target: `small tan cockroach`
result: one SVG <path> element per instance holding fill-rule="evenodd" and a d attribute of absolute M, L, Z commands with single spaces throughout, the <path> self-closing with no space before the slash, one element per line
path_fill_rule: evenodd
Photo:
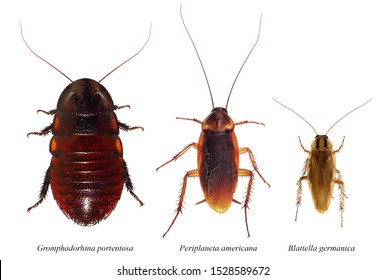
<path fill-rule="evenodd" d="M 167 234 L 182 211 L 183 203 L 187 186 L 187 179 L 193 177 L 199 177 L 204 197 L 198 204 L 205 202 L 215 211 L 219 213 L 225 213 L 233 202 L 242 204 L 233 198 L 237 187 L 238 177 L 248 177 L 249 181 L 243 205 L 247 235 L 250 237 L 247 218 L 247 211 L 250 200 L 254 175 L 254 170 L 266 184 L 270 187 L 269 183 L 263 178 L 259 171 L 252 152 L 248 147 L 239 148 L 234 130 L 235 126 L 249 123 L 262 124 L 254 121 L 243 121 L 235 123 L 229 115 L 227 109 L 232 90 L 241 71 L 246 62 L 259 40 L 261 27 L 262 16 L 261 14 L 258 36 L 249 53 L 243 63 L 236 77 L 230 90 L 225 108 L 214 106 L 213 96 L 211 91 L 206 73 L 196 47 L 183 19 L 181 5 L 180 12 L 182 22 L 194 48 L 201 65 L 208 87 L 211 99 L 213 109 L 203 122 L 197 119 L 183 118 L 176 118 L 179 119 L 193 121 L 200 124 L 202 129 L 198 142 L 189 144 L 180 152 L 171 159 L 156 169 L 158 170 L 169 163 L 178 159 L 192 147 L 197 149 L 197 168 L 187 172 L 183 179 L 183 183 L 175 216 L 163 237 Z M 253 166 L 253 170 L 244 169 L 239 167 L 239 160 L 240 154 L 248 154 L 250 160 Z"/>
<path fill-rule="evenodd" d="M 343 225 L 343 221 L 344 201 L 346 197 L 344 183 L 341 178 L 341 173 L 336 167 L 336 161 L 335 154 L 341 150 L 343 146 L 345 137 L 344 136 L 340 146 L 337 150 L 333 150 L 332 143 L 328 138 L 327 134 L 334 126 L 351 113 L 356 110 L 367 104 L 371 99 L 350 111 L 337 120 L 327 131 L 325 135 L 319 135 L 315 129 L 307 120 L 290 108 L 274 99 L 274 101 L 291 111 L 307 123 L 317 134 L 311 145 L 310 151 L 305 149 L 301 141 L 300 136 L 298 136 L 301 148 L 309 155 L 305 162 L 302 174 L 297 183 L 298 188 L 296 202 L 297 209 L 296 210 L 295 221 L 297 221 L 298 210 L 301 203 L 302 195 L 302 181 L 307 180 L 316 210 L 320 213 L 324 213 L 328 210 L 335 184 L 339 185 L 340 195 L 339 209 L 341 213 L 341 228 Z"/>

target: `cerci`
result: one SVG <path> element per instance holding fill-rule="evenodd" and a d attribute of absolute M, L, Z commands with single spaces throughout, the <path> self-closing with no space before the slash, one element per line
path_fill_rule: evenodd
<path fill-rule="evenodd" d="M 38 132 L 32 132 L 27 134 L 42 135 L 53 134 L 49 148 L 52 155 L 52 159 L 45 175 L 38 202 L 28 208 L 28 212 L 39 205 L 45 199 L 50 184 L 53 196 L 59 207 L 67 217 L 73 220 L 78 224 L 84 226 L 91 226 L 108 217 L 115 207 L 120 198 L 124 184 L 132 196 L 143 206 L 142 201 L 135 195 L 126 164 L 123 158 L 123 145 L 118 135 L 120 129 L 125 130 L 144 129 L 140 127 L 131 127 L 117 120 L 114 110 L 129 106 L 120 106 L 115 105 L 108 91 L 100 82 L 111 73 L 138 54 L 146 45 L 151 35 L 139 51 L 110 72 L 98 82 L 87 78 L 80 79 L 73 82 L 59 70 L 32 51 L 23 38 L 26 45 L 34 54 L 68 78 L 72 82 L 64 90 L 59 98 L 56 109 L 49 111 L 37 110 L 50 115 L 54 115 L 53 123 Z"/>

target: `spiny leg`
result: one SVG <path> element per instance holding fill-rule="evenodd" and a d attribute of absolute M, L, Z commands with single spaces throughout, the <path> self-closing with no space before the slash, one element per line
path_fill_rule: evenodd
<path fill-rule="evenodd" d="M 183 150 L 178 153 L 170 160 L 166 162 L 157 168 L 156 171 L 157 171 L 164 166 L 173 161 L 175 161 L 179 158 L 185 153 L 192 147 L 194 147 L 196 149 L 198 148 L 198 144 L 196 143 L 192 143 L 183 148 Z"/>
<path fill-rule="evenodd" d="M 296 208 L 295 221 L 297 221 L 297 217 L 300 204 L 301 206 L 302 190 L 302 180 L 307 179 L 307 176 L 302 176 L 297 183 L 298 188 L 297 193 L 296 204 Z"/>
<path fill-rule="evenodd" d="M 192 143 L 183 148 L 183 150 L 178 153 L 170 160 L 166 162 L 157 168 L 156 171 L 157 171 L 164 166 L 173 161 L 175 161 L 179 158 L 185 153 L 192 147 L 193 147 L 196 149 L 198 148 L 198 144 L 196 143 Z M 196 119 L 176 117 L 176 119 L 185 120 L 193 121 L 198 123 L 201 124 L 203 123 L 200 120 Z"/>
<path fill-rule="evenodd" d="M 47 111 L 39 109 L 38 108 L 37 113 L 44 113 L 48 115 L 52 115 L 56 114 L 57 110 L 55 109 Z"/>
<path fill-rule="evenodd" d="M 32 206 L 27 209 L 28 213 L 29 212 L 34 208 L 38 206 L 38 205 L 42 203 L 42 202 L 45 198 L 47 194 L 50 182 L 50 173 L 51 165 L 47 170 L 45 174 L 44 180 L 42 185 L 41 190 L 39 194 L 39 199 L 37 203 L 36 203 Z"/>
<path fill-rule="evenodd" d="M 238 174 L 238 176 L 242 176 L 249 177 L 249 181 L 248 186 L 246 193 L 245 200 L 242 208 L 244 208 L 245 218 L 246 227 L 247 231 L 248 237 L 250 237 L 249 228 L 248 229 L 247 210 L 247 209 L 249 209 L 248 203 L 249 205 L 251 193 L 253 180 L 254 176 L 253 172 L 250 170 L 243 169 L 239 169 Z"/>
<path fill-rule="evenodd" d="M 144 131 L 144 128 L 142 127 L 137 126 L 133 127 L 131 127 L 119 121 L 118 120 L 118 124 L 119 128 L 125 131 L 133 130 L 138 129 L 142 129 L 140 130 Z M 118 109 L 129 108 L 129 109 L 132 108 L 128 105 L 126 105 L 120 106 L 114 105 L 114 110 L 120 110 Z"/>
<path fill-rule="evenodd" d="M 341 174 L 339 170 L 336 169 L 337 177 L 337 178 L 334 182 L 339 185 L 340 193 L 340 200 L 339 209 L 341 212 L 341 227 L 343 227 L 343 218 L 344 206 L 344 202 L 345 198 L 347 198 L 346 196 L 344 183 L 341 178 Z"/>
<path fill-rule="evenodd" d="M 33 135 L 44 136 L 51 132 L 53 127 L 53 124 L 50 124 L 50 125 L 44 128 L 39 132 L 31 132 L 27 134 L 27 137 L 29 137 L 29 135 Z M 52 115 L 56 114 L 57 110 L 55 109 L 47 111 L 39 109 L 38 108 L 37 113 L 43 113 L 48 115 Z"/>
<path fill-rule="evenodd" d="M 308 176 L 305 175 L 307 171 L 308 161 L 308 159 L 306 159 L 302 172 L 302 174 L 300 178 L 297 183 L 298 188 L 297 193 L 296 204 L 296 208 L 295 221 L 297 221 L 297 217 L 300 204 L 301 206 L 302 190 L 302 180 L 308 180 Z"/>
<path fill-rule="evenodd" d="M 121 105 L 123 106 L 114 105 L 114 110 L 118 110 L 121 109 L 126 108 L 130 109 L 131 108 L 130 105 Z"/>
<path fill-rule="evenodd" d="M 249 148 L 240 148 L 239 150 L 239 154 L 249 153 L 248 154 L 254 169 L 263 181 L 263 182 L 269 186 L 269 189 L 271 186 L 263 177 L 259 171 L 252 152 Z"/>
<path fill-rule="evenodd" d="M 46 135 L 52 131 L 53 126 L 51 123 L 50 125 L 44 128 L 39 132 L 29 132 L 27 135 L 28 138 L 31 135 L 45 136 Z"/>
<path fill-rule="evenodd" d="M 118 124 L 119 128 L 125 131 L 128 131 L 138 129 L 142 129 L 140 130 L 144 131 L 144 128 L 142 127 L 137 126 L 131 127 L 119 121 L 118 120 Z"/>
<path fill-rule="evenodd" d="M 302 191 L 302 180 L 308 180 L 308 176 L 305 176 L 306 172 L 307 172 L 308 158 L 307 158 L 304 165 L 301 176 L 297 183 L 298 188 L 297 193 L 296 204 L 296 208 L 295 221 L 297 221 L 297 219 L 299 207 L 301 205 Z M 306 150 L 302 144 L 300 136 L 298 136 L 299 141 L 300 143 L 300 147 L 308 154 L 310 154 L 310 151 Z"/>
<path fill-rule="evenodd" d="M 344 143 L 345 137 L 344 135 L 342 142 L 340 146 L 337 150 L 334 151 L 334 153 L 338 153 L 342 148 Z"/>
<path fill-rule="evenodd" d="M 132 196 L 139 202 L 140 206 L 143 206 L 144 204 L 134 192 L 134 188 L 130 178 L 127 166 L 125 161 L 123 159 L 123 171 L 124 169 L 123 179 L 125 183 L 127 189 Z"/>
<path fill-rule="evenodd" d="M 245 121 L 241 121 L 234 124 L 236 125 L 251 124 L 251 123 L 253 124 L 257 124 L 265 126 L 265 124 L 263 123 L 258 122 L 254 121 L 253 121 L 243 120 Z"/>
<path fill-rule="evenodd" d="M 300 144 L 301 147 L 306 153 L 310 154 L 310 151 L 306 150 L 303 145 L 301 141 L 301 139 L 299 135 L 298 137 Z"/>
<path fill-rule="evenodd" d="M 188 118 L 176 117 L 176 119 L 183 120 L 193 121 L 198 123 L 200 124 L 204 123 L 203 122 L 197 119 L 193 118 Z"/>
<path fill-rule="evenodd" d="M 187 184 L 187 178 L 192 177 L 199 177 L 199 173 L 197 169 L 193 170 L 192 170 L 186 173 L 183 180 L 183 183 L 179 199 L 178 206 L 176 210 L 176 214 L 170 225 L 167 230 L 163 235 L 162 237 L 164 238 L 171 228 L 176 220 L 179 214 L 182 213 L 183 203 L 183 202 L 185 195 Z"/>

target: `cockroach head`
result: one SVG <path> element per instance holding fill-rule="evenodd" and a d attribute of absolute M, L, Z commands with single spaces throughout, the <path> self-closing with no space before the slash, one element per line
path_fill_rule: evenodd
<path fill-rule="evenodd" d="M 109 110 L 114 110 L 114 104 L 112 99 L 106 88 L 95 80 L 83 78 L 75 81 L 67 86 L 64 90 L 59 98 L 57 106 L 58 111 L 80 114 L 97 114 L 104 111 Z"/>
<path fill-rule="evenodd" d="M 213 109 L 212 110 L 210 114 L 204 121 L 202 125 L 202 130 L 206 132 L 219 133 L 230 132 L 234 130 L 235 125 L 233 121 L 229 115 L 226 109 L 221 107 L 217 107 Z"/>
<path fill-rule="evenodd" d="M 312 150 L 317 151 L 321 151 L 332 150 L 332 144 L 327 135 L 316 135 L 316 136 L 311 145 Z"/>

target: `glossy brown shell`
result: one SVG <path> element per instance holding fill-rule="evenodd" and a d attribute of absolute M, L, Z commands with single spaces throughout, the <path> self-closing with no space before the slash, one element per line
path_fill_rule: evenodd
<path fill-rule="evenodd" d="M 218 107 L 213 109 L 211 113 L 202 124 L 202 130 L 199 141 L 198 148 L 198 169 L 201 186 L 207 203 L 212 209 L 220 213 L 224 213 L 230 206 L 232 202 L 234 193 L 236 189 L 238 180 L 239 156 L 238 144 L 234 131 L 234 124 L 232 120 L 228 115 L 226 109 Z"/>
<path fill-rule="evenodd" d="M 123 150 L 121 141 L 119 137 L 119 127 L 117 118 L 115 114 L 113 101 L 107 90 L 99 83 L 90 79 L 80 79 L 67 86 L 59 98 L 52 130 L 53 136 L 50 143 L 50 151 L 52 155 L 50 170 L 50 183 L 53 195 L 60 208 L 66 216 L 81 225 L 92 225 L 107 217 L 112 212 L 120 198 L 124 183 L 123 179 L 125 166 L 123 159 Z"/>
<path fill-rule="evenodd" d="M 315 207 L 318 212 L 322 213 L 328 210 L 332 196 L 334 185 L 334 181 L 336 174 L 336 159 L 332 148 L 332 144 L 326 135 L 317 135 L 312 144 L 312 151 L 307 162 L 308 180 L 309 185 Z"/>

